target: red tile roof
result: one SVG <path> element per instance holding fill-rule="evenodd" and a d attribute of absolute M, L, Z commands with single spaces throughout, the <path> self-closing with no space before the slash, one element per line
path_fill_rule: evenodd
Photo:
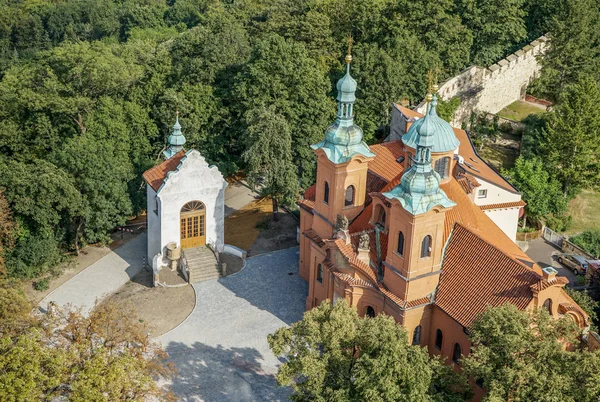
<path fill-rule="evenodd" d="M 402 141 L 398 140 L 398 141 L 387 142 L 370 146 L 371 151 L 377 155 L 369 164 L 369 171 L 384 179 L 387 182 L 391 180 L 403 171 L 402 165 L 397 161 L 400 156 L 404 156 L 403 145 Z"/>
<path fill-rule="evenodd" d="M 413 110 L 398 104 L 394 104 L 395 107 L 404 115 L 410 119 L 416 119 L 421 118 L 424 116 L 422 114 Z"/>
<path fill-rule="evenodd" d="M 151 186 L 155 190 L 153 191 L 158 191 L 167 176 L 168 173 L 175 170 L 185 156 L 186 152 L 185 150 L 181 150 L 170 158 L 155 166 L 149 169 L 143 173 L 143 177 L 147 184 Z"/>
<path fill-rule="evenodd" d="M 476 318 L 490 306 L 499 306 L 506 303 L 510 303 L 522 310 L 528 307 L 533 298 L 533 293 L 531 286 L 538 283 L 541 277 L 532 270 L 517 262 L 473 232 L 457 223 L 445 251 L 442 272 L 434 303 L 465 327 L 469 327 Z"/>
<path fill-rule="evenodd" d="M 459 151 L 459 155 L 464 158 L 464 164 L 462 166 L 467 173 L 491 183 L 510 192 L 517 193 L 519 192 L 497 172 L 482 159 L 478 155 L 468 135 L 463 129 L 453 128 L 456 136 L 460 142 Z"/>
<path fill-rule="evenodd" d="M 523 207 L 526 205 L 526 202 L 522 200 L 518 200 L 520 201 L 513 202 L 501 203 L 485 205 L 480 205 L 479 208 L 483 210 L 502 209 L 508 208 Z"/>

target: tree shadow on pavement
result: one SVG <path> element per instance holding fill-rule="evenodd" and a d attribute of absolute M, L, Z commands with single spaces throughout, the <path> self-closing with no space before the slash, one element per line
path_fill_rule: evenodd
<path fill-rule="evenodd" d="M 252 348 L 225 348 L 220 345 L 214 347 L 197 342 L 190 346 L 177 342 L 171 342 L 165 349 L 175 364 L 178 371 L 174 377 L 172 384 L 172 389 L 177 396 L 177 400 L 188 401 L 224 402 L 261 401 L 287 401 L 291 391 L 288 387 L 278 387 L 273 374 L 265 373 L 262 369 L 261 361 L 263 357 L 260 352 Z"/>
<path fill-rule="evenodd" d="M 220 279 L 219 283 L 231 291 L 238 297 L 242 298 L 258 308 L 269 312 L 284 322 L 289 325 L 301 319 L 305 310 L 305 304 L 308 293 L 308 284 L 298 276 L 298 247 L 282 250 L 249 258 L 245 269 L 235 275 Z"/>

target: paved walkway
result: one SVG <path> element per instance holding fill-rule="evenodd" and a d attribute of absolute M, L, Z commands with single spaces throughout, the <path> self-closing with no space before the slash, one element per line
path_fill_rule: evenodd
<path fill-rule="evenodd" d="M 147 235 L 144 233 L 111 252 L 63 284 L 45 297 L 39 304 L 40 309 L 45 310 L 49 302 L 52 301 L 60 306 L 71 304 L 75 307 L 81 307 L 84 313 L 88 314 L 94 306 L 95 302 L 116 291 L 143 269 L 143 257 L 146 253 Z"/>
<path fill-rule="evenodd" d="M 289 389 L 278 387 L 274 377 L 280 362 L 270 351 L 267 341 L 267 335 L 302 318 L 308 286 L 298 275 L 298 247 L 261 255 L 248 259 L 246 268 L 239 273 L 226 278 L 194 284 L 197 300 L 196 308 L 184 323 L 159 339 L 179 370 L 172 386 L 178 400 L 215 402 L 276 401 L 288 400 Z"/>
<path fill-rule="evenodd" d="M 549 266 L 551 266 L 558 270 L 558 275 L 567 277 L 570 286 L 574 286 L 578 285 L 577 278 L 571 270 L 564 267 L 557 260 L 557 256 L 562 253 L 559 249 L 555 247 L 541 238 L 529 242 L 529 246 L 526 253 L 531 259 L 543 268 Z"/>
<path fill-rule="evenodd" d="M 234 212 L 242 208 L 251 202 L 254 201 L 257 194 L 250 189 L 245 182 L 241 181 L 229 185 L 225 190 L 224 199 L 225 207 L 225 211 L 224 215 L 228 216 Z"/>

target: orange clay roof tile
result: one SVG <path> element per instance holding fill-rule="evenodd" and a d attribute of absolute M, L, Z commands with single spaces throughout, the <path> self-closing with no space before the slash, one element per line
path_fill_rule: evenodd
<path fill-rule="evenodd" d="M 369 171 L 384 179 L 385 181 L 384 186 L 388 182 L 396 177 L 403 169 L 401 164 L 397 161 L 400 156 L 404 156 L 403 145 L 402 141 L 394 141 L 371 145 L 370 147 L 371 151 L 377 155 L 369 164 Z"/>
<path fill-rule="evenodd" d="M 155 166 L 147 170 L 143 173 L 143 177 L 147 184 L 149 185 L 157 192 L 163 183 L 166 178 L 168 173 L 175 170 L 185 156 L 186 152 L 185 150 L 181 150 L 174 155 L 170 158 Z"/>
<path fill-rule="evenodd" d="M 485 205 L 481 205 L 478 207 L 482 210 L 503 209 L 507 208 L 524 207 L 526 204 L 526 202 L 522 200 L 518 200 L 520 201 L 513 202 L 501 203 Z"/>
<path fill-rule="evenodd" d="M 523 310 L 529 305 L 533 298 L 533 292 L 531 286 L 538 283 L 541 277 L 532 270 L 517 262 L 473 232 L 457 223 L 445 250 L 441 276 L 436 295 L 435 303 L 464 327 L 469 327 L 476 318 L 490 306 L 499 306 L 508 302 Z"/>

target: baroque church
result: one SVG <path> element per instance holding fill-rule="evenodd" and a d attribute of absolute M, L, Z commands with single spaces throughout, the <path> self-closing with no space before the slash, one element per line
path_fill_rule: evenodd
<path fill-rule="evenodd" d="M 179 249 L 197 248 L 208 245 L 217 252 L 221 252 L 224 244 L 224 193 L 227 183 L 216 166 L 210 166 L 197 150 L 184 151 L 185 139 L 177 116 L 172 133 L 168 138 L 168 147 L 163 153 L 164 161 L 143 173 L 143 177 L 147 184 L 147 215 L 148 233 L 147 256 L 156 274 L 161 268 L 169 264 L 167 245 L 172 244 Z"/>
<path fill-rule="evenodd" d="M 362 315 L 370 316 L 385 313 L 405 327 L 413 344 L 427 347 L 430 353 L 457 362 L 461 355 L 468 355 L 471 346 L 468 335 L 471 324 L 487 307 L 511 303 L 523 310 L 545 308 L 554 316 L 567 315 L 583 329 L 588 325 L 588 316 L 562 289 L 569 282 L 551 267 L 542 268 L 528 257 L 514 242 L 514 232 L 522 203 L 519 193 L 478 156 L 464 131 L 453 128 L 437 114 L 437 86 L 426 96 L 427 108 L 425 116 L 395 105 L 397 114 L 389 138 L 383 143 L 369 146 L 362 140 L 363 132 L 354 122 L 354 107 L 357 84 L 350 74 L 352 56 L 346 56 L 346 73 L 337 83 L 338 112 L 335 122 L 326 129 L 324 140 L 312 146 L 317 158 L 316 183 L 307 189 L 300 203 L 300 274 L 310 285 L 305 309 L 311 309 L 325 300 L 344 299 Z"/>

